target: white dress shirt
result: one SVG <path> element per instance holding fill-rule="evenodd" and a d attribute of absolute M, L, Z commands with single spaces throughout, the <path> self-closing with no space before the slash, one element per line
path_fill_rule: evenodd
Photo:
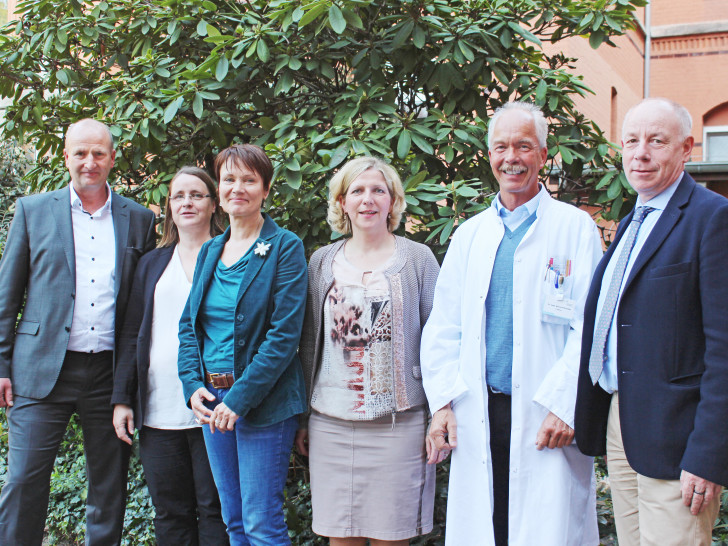
<path fill-rule="evenodd" d="M 114 349 L 115 307 L 114 289 L 115 285 L 115 237 L 111 206 L 111 190 L 107 183 L 107 201 L 101 208 L 92 214 L 84 210 L 80 199 L 70 183 L 71 212 L 74 241 L 76 272 L 75 278 L 76 294 L 68 350 L 90 353 Z"/>
<path fill-rule="evenodd" d="M 638 196 L 635 207 L 646 206 L 655 209 L 645 217 L 639 230 L 632 250 L 629 257 L 620 289 L 616 308 L 612 320 L 606 343 L 606 358 L 603 371 L 598 381 L 599 385 L 608 393 L 612 393 L 618 390 L 617 371 L 617 318 L 621 295 L 635 261 L 651 232 L 678 186 L 679 181 L 684 177 L 682 172 L 677 180 L 662 192 L 646 203 L 642 203 Z M 604 271 L 596 312 L 597 322 L 601 314 L 603 306 L 613 275 L 616 264 L 623 248 L 626 237 L 622 236 Z"/>

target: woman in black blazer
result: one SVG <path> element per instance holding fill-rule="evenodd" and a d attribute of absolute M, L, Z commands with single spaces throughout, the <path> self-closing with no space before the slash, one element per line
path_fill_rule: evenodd
<path fill-rule="evenodd" d="M 185 404 L 181 384 L 177 376 L 178 323 L 189 293 L 197 255 L 203 243 L 222 231 L 216 189 L 213 180 L 204 170 L 194 167 L 183 167 L 171 180 L 165 214 L 163 236 L 158 248 L 144 255 L 139 261 L 120 338 L 112 399 L 114 406 L 113 421 L 117 436 L 130 445 L 135 427 L 140 430 L 140 454 L 155 512 L 155 533 L 158 545 L 216 545 L 229 543 L 221 515 L 219 498 L 211 473 L 200 424 Z"/>

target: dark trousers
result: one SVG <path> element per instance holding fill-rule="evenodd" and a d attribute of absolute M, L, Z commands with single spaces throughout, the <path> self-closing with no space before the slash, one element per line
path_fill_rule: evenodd
<path fill-rule="evenodd" d="M 494 502 L 493 523 L 496 546 L 508 546 L 508 535 L 509 475 L 510 444 L 511 432 L 511 396 L 505 394 L 492 392 L 488 387 L 488 407 L 490 431 L 490 446 L 493 470 L 493 480 Z"/>
<path fill-rule="evenodd" d="M 140 454 L 148 487 L 155 509 L 155 533 L 158 546 L 224 546 L 229 544 L 226 528 L 221 515 L 220 501 L 211 471 L 201 428 L 170 430 L 142 427 L 140 434 Z"/>
<path fill-rule="evenodd" d="M 56 455 L 71 416 L 77 412 L 83 434 L 88 484 L 86 511 L 86 546 L 108 546 L 120 544 L 124 517 L 129 446 L 118 439 L 113 429 L 111 400 L 112 384 L 112 353 L 108 351 L 94 354 L 70 352 L 66 354 L 58 380 L 50 394 L 45 399 L 34 399 L 16 396 L 14 406 L 7 411 L 9 436 L 8 471 L 6 482 L 0 495 L 0 544 L 18 546 L 39 546 L 42 542 L 49 498 L 50 478 Z"/>

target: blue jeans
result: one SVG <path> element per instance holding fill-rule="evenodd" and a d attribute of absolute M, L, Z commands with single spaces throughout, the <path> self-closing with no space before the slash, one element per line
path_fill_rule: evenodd
<path fill-rule="evenodd" d="M 208 426 L 203 427 L 206 446 L 213 475 L 220 497 L 223 518 L 226 524 L 231 546 L 268 546 L 291 545 L 283 513 L 284 491 L 293 441 L 298 424 L 297 416 L 293 416 L 283 421 L 267 427 L 253 427 L 246 423 L 244 417 L 237 420 L 233 431 L 211 433 Z M 216 396 L 216 401 L 205 404 L 212 409 L 223 400 L 229 389 L 216 389 L 208 384 L 207 389 Z"/>

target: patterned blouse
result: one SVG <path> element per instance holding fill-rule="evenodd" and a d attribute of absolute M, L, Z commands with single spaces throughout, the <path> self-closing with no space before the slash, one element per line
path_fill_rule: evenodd
<path fill-rule="evenodd" d="M 311 403 L 313 409 L 325 415 L 346 420 L 372 420 L 392 413 L 395 407 L 392 359 L 392 319 L 389 286 L 384 271 L 393 264 L 391 259 L 376 270 L 365 272 L 359 269 L 346 260 L 342 247 L 335 257 L 332 265 L 335 281 L 327 295 L 324 307 L 324 342 L 321 365 L 315 382 Z"/>

